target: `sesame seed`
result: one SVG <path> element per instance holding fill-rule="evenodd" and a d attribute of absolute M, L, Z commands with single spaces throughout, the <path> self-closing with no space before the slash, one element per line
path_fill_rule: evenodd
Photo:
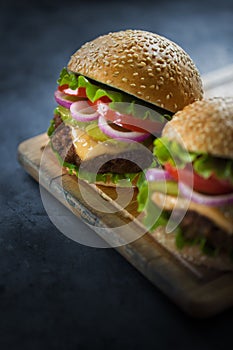
<path fill-rule="evenodd" d="M 144 61 L 140 61 L 142 62 L 138 63 L 138 67 L 142 67 L 146 66 L 146 63 Z"/>
<path fill-rule="evenodd" d="M 129 80 L 125 77 L 123 77 L 122 80 L 123 82 L 127 82 Z"/>
<path fill-rule="evenodd" d="M 136 84 L 135 83 L 131 83 L 130 86 L 132 87 L 136 87 Z"/>
<path fill-rule="evenodd" d="M 111 64 L 112 68 L 112 77 L 119 77 L 123 83 L 127 79 L 129 85 L 129 79 L 130 75 L 139 80 L 139 84 L 133 85 L 131 89 L 136 91 L 140 90 L 144 99 L 150 96 L 150 100 L 155 102 L 156 97 L 152 96 L 152 89 L 159 90 L 163 88 L 165 96 L 165 100 L 172 100 L 172 95 L 168 89 L 169 83 L 165 86 L 164 83 L 167 79 L 172 86 L 180 78 L 180 88 L 177 92 L 177 97 L 181 96 L 187 102 L 201 99 L 201 84 L 200 77 L 192 61 L 177 45 L 172 43 L 167 39 L 163 38 L 158 35 L 138 30 L 127 30 L 104 35 L 83 45 L 72 57 L 69 65 L 71 69 L 85 75 L 86 74 L 94 79 L 98 80 L 100 70 L 106 78 L 112 79 L 114 83 L 116 78 L 111 78 L 110 74 L 108 70 Z M 144 96 L 145 89 L 151 89 L 151 94 Z M 147 70 L 147 73 L 138 73 L 139 68 Z M 183 106 L 174 106 L 173 102 L 171 108 L 176 109 Z M 151 79 L 148 85 L 144 85 L 147 79 Z M 127 69 L 131 71 L 124 74 Z M 225 147 L 222 140 L 222 147 Z"/>
<path fill-rule="evenodd" d="M 138 95 L 142 95 L 142 92 L 138 91 L 137 93 Z"/>
<path fill-rule="evenodd" d="M 161 58 L 160 58 L 156 61 L 160 64 L 164 64 L 164 60 Z"/>
<path fill-rule="evenodd" d="M 141 88 L 144 89 L 147 87 L 144 85 L 140 85 Z"/>

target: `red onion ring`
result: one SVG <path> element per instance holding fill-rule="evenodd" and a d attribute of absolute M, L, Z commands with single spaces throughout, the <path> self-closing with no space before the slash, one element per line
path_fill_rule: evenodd
<path fill-rule="evenodd" d="M 70 107 L 70 111 L 73 118 L 79 121 L 83 122 L 87 122 L 92 121 L 98 119 L 99 115 L 99 114 L 94 108 L 89 105 L 87 101 L 78 101 L 73 103 L 72 103 Z"/>
<path fill-rule="evenodd" d="M 233 193 L 222 195 L 209 196 L 207 195 L 201 194 L 195 191 L 193 191 L 193 189 L 181 182 L 178 183 L 178 184 L 180 192 L 183 196 L 190 199 L 194 202 L 200 204 L 210 206 L 222 206 L 224 205 L 233 203 Z"/>
<path fill-rule="evenodd" d="M 170 180 L 174 181 L 174 180 L 169 173 L 165 170 L 156 168 L 151 168 L 153 169 L 148 169 L 146 172 L 146 177 L 147 181 L 151 182 L 155 181 Z"/>
<path fill-rule="evenodd" d="M 151 135 L 149 133 L 133 132 L 127 132 L 119 131 L 114 129 L 109 125 L 107 121 L 102 115 L 99 116 L 98 125 L 100 129 L 100 130 L 108 136 L 115 139 L 122 139 L 122 140 L 126 139 L 140 142 L 143 141 Z"/>
<path fill-rule="evenodd" d="M 66 95 L 60 91 L 58 90 L 56 90 L 54 94 L 55 99 L 58 104 L 64 107 L 69 109 L 70 107 L 70 106 L 75 102 L 67 99 L 67 95 Z"/>

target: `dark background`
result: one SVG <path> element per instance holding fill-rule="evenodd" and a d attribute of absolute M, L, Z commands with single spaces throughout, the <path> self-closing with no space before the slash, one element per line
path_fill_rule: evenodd
<path fill-rule="evenodd" d="M 1 207 L 0 254 L 0 349 L 79 349 L 164 349 L 178 348 L 183 349 L 216 349 L 231 343 L 232 335 L 233 309 L 209 320 L 195 320 L 186 316 L 119 255 L 113 249 L 95 249 L 80 245 L 68 239 L 55 228 L 48 218 L 41 202 L 38 184 L 31 179 L 17 163 L 16 157 L 17 145 L 25 139 L 44 132 L 47 128 L 54 107 L 53 94 L 59 72 L 74 51 L 86 41 L 106 32 L 130 28 L 149 30 L 167 36 L 182 46 L 192 57 L 202 74 L 227 65 L 233 62 L 233 1 L 162 1 L 158 2 L 112 1 L 57 1 L 51 2 L 43 0 L 37 3 L 30 1 L 1 1 L 0 18 L 1 105 L 0 130 L 1 160 Z M 88 230 L 81 222 L 79 228 L 85 234 Z"/>

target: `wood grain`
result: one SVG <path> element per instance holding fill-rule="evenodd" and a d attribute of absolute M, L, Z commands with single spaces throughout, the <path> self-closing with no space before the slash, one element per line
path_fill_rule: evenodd
<path fill-rule="evenodd" d="M 61 168 L 52 152 L 46 146 L 46 159 L 41 162 L 48 139 L 46 133 L 20 143 L 18 150 L 18 158 L 20 163 L 29 174 L 57 199 L 75 215 L 84 221 L 101 237 L 108 241 L 107 235 L 99 231 L 99 227 L 107 228 L 108 235 L 114 236 L 114 243 L 122 245 L 114 248 L 123 256 L 156 286 L 187 313 L 195 317 L 209 317 L 233 305 L 233 273 L 219 273 L 194 266 L 187 262 L 172 255 L 167 251 L 148 233 L 142 234 L 144 229 L 139 220 L 133 220 L 137 216 L 136 189 L 129 204 L 123 209 L 116 204 L 116 192 L 111 188 L 100 186 L 90 185 L 82 181 L 78 182 L 76 177 L 69 175 Z M 213 96 L 217 88 L 220 95 L 227 95 L 229 84 L 233 84 L 233 65 L 227 69 L 204 77 L 204 84 L 207 96 Z M 114 213 L 104 214 L 99 207 L 99 195 L 106 200 L 101 204 L 107 208 L 119 209 Z M 89 205 L 82 196 L 83 190 L 89 199 L 91 198 L 95 205 Z M 141 237 L 126 245 L 130 237 L 136 237 Z M 113 227 L 120 227 L 116 234 Z"/>
<path fill-rule="evenodd" d="M 107 199 L 106 206 L 116 206 L 114 201 L 115 195 L 113 190 L 107 187 L 90 185 L 82 181 L 77 182 L 76 177 L 69 175 L 61 169 L 56 159 L 52 153 L 47 155 L 47 167 L 40 169 L 40 163 L 41 157 L 44 147 L 48 140 L 46 134 L 43 134 L 21 143 L 18 149 L 18 155 L 19 161 L 28 173 L 38 181 L 40 171 L 40 183 L 56 198 L 77 216 L 92 227 L 102 238 L 107 239 L 98 232 L 98 227 L 106 227 L 111 235 L 113 225 L 123 228 L 118 233 L 119 237 L 116 237 L 122 245 L 115 248 L 120 253 L 134 266 L 148 278 L 153 284 L 159 288 L 185 311 L 194 316 L 200 317 L 204 317 L 212 315 L 232 305 L 233 305 L 233 280 L 231 274 L 219 274 L 203 269 L 195 267 L 181 259 L 179 260 L 170 254 L 162 247 L 147 233 L 137 240 L 124 246 L 124 239 L 128 239 L 128 235 L 135 235 L 137 232 L 140 237 L 141 227 L 138 221 L 130 227 L 129 232 L 125 232 L 125 224 L 129 222 L 131 217 L 137 216 L 135 197 L 127 208 L 112 214 L 107 215 L 87 204 L 82 197 L 81 190 L 84 190 L 86 194 L 96 201 L 98 209 L 98 196 L 100 195 Z"/>

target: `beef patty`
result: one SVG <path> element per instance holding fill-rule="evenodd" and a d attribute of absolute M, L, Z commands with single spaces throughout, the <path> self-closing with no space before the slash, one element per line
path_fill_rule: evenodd
<path fill-rule="evenodd" d="M 181 223 L 180 224 L 184 237 L 188 239 L 202 238 L 206 238 L 208 243 L 214 248 L 222 249 L 228 251 L 233 251 L 233 235 L 231 235 L 226 232 L 218 226 L 208 218 L 194 211 L 187 211 Z"/>
<path fill-rule="evenodd" d="M 85 161 L 85 169 L 90 172 L 94 169 L 98 169 L 98 173 L 108 173 L 108 172 L 121 174 L 128 173 L 137 173 L 150 166 L 153 160 L 153 156 L 151 152 L 146 151 L 143 146 L 136 150 L 137 151 L 131 149 L 123 151 L 119 149 L 119 154 L 113 158 L 111 154 L 105 153 L 98 156 L 90 160 Z M 58 152 L 62 159 L 66 162 L 80 166 L 81 162 L 80 158 L 76 152 L 73 143 L 71 133 L 71 128 L 63 123 L 61 118 L 58 114 L 54 116 L 55 128 L 56 130 L 51 137 L 52 146 L 54 150 Z M 129 160 L 133 159 L 134 161 Z"/>

